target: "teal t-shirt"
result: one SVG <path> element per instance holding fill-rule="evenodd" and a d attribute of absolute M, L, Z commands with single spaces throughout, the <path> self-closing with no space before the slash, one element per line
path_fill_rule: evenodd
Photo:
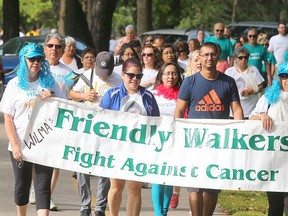
<path fill-rule="evenodd" d="M 229 39 L 228 39 L 224 37 L 220 39 L 215 38 L 215 36 L 211 36 L 207 38 L 206 38 L 204 42 L 208 42 L 217 43 L 219 44 L 222 50 L 221 54 L 220 59 L 227 60 L 229 56 L 233 56 L 233 48 L 232 44 Z"/>
<path fill-rule="evenodd" d="M 250 53 L 250 56 L 248 61 L 248 65 L 254 65 L 259 71 L 260 73 L 264 72 L 262 70 L 262 61 L 267 61 L 267 53 L 266 49 L 262 45 L 258 44 L 254 46 L 252 46 L 248 43 L 243 46 L 248 49 Z"/>
<path fill-rule="evenodd" d="M 273 63 L 273 65 L 277 64 L 277 62 L 273 53 L 269 52 L 267 52 L 267 59 L 268 63 L 272 65 Z M 262 73 L 266 73 L 266 68 L 265 63 L 266 62 L 262 61 Z"/>

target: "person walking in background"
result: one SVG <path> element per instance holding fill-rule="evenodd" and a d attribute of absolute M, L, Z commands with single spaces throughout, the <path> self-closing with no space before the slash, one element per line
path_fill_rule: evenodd
<path fill-rule="evenodd" d="M 181 70 L 177 64 L 172 62 L 170 63 L 165 63 L 160 69 L 158 74 L 156 78 L 154 89 L 152 92 L 154 95 L 160 110 L 160 115 L 170 116 L 174 111 L 176 106 L 176 102 L 179 90 L 182 83 Z M 154 208 L 154 212 L 156 216 L 167 216 L 169 208 L 169 204 L 173 193 L 173 186 L 157 184 L 152 184 L 152 199 Z"/>
<path fill-rule="evenodd" d="M 220 59 L 228 61 L 231 66 L 233 66 L 234 62 L 233 59 L 233 48 L 232 44 L 229 39 L 227 39 L 224 35 L 224 25 L 221 23 L 216 23 L 214 26 L 214 35 L 209 37 L 205 39 L 205 42 L 211 42 L 219 44 L 222 50 L 221 54 Z"/>
<path fill-rule="evenodd" d="M 154 42 L 154 37 L 151 35 L 146 35 L 143 40 L 142 45 L 143 47 L 147 45 L 151 45 L 152 46 Z"/>
<path fill-rule="evenodd" d="M 225 74 L 231 77 L 235 80 L 238 90 L 240 98 L 241 105 L 244 113 L 244 119 L 248 119 L 249 116 L 254 108 L 258 100 L 258 92 L 262 92 L 264 79 L 261 75 L 256 67 L 252 65 L 248 65 L 248 61 L 250 54 L 249 50 L 244 47 L 240 47 L 235 49 L 234 53 L 234 57 L 236 65 L 226 70 Z M 233 117 L 233 113 L 230 111 L 230 117 Z"/>
<path fill-rule="evenodd" d="M 143 78 L 141 79 L 141 83 L 140 85 L 144 87 L 148 90 L 152 90 L 154 87 L 155 80 L 158 73 L 159 69 L 162 64 L 162 60 L 160 52 L 156 47 L 150 45 L 146 45 L 143 47 L 142 54 L 142 62 L 143 68 L 142 72 L 143 74 Z"/>
<path fill-rule="evenodd" d="M 160 50 L 164 47 L 165 43 L 166 45 L 165 38 L 161 35 L 155 35 L 154 40 L 154 45 Z"/>
<path fill-rule="evenodd" d="M 59 61 L 68 67 L 75 72 L 76 71 L 83 67 L 81 60 L 76 54 L 76 41 L 73 37 L 69 36 L 68 36 L 66 37 L 65 38 L 65 47 L 64 52 L 62 56 Z"/>
<path fill-rule="evenodd" d="M 234 119 L 243 119 L 243 111 L 240 104 L 240 101 L 237 87 L 234 79 L 216 70 L 216 65 L 219 57 L 218 55 L 217 48 L 214 43 L 209 42 L 202 44 L 200 51 L 200 61 L 203 69 L 198 73 L 184 79 L 179 92 L 174 115 L 175 118 L 183 118 L 187 108 L 188 108 L 188 118 L 205 119 L 228 119 L 230 108 L 231 108 L 234 115 Z M 192 215 L 199 215 L 212 216 L 216 206 L 218 197 L 219 190 L 200 188 L 189 188 L 189 201 Z M 221 106 L 222 108 L 217 110 L 213 109 L 215 111 L 204 111 L 204 109 L 196 108 L 200 106 Z M 211 99 L 211 103 L 205 104 L 202 103 L 204 97 L 213 97 L 214 100 Z"/>
<path fill-rule="evenodd" d="M 264 130 L 271 131 L 274 127 L 275 122 L 287 122 L 288 116 L 288 62 L 281 63 L 279 66 L 278 74 L 277 72 L 278 78 L 274 79 L 271 86 L 267 88 L 264 94 L 258 101 L 255 108 L 250 115 L 249 119 L 254 120 L 261 120 Z M 268 216 L 283 216 L 283 212 L 285 208 L 285 215 L 288 215 L 288 192 L 276 192 L 268 191 L 267 194 L 269 206 L 268 211 Z M 275 162 L 278 161 L 275 157 Z"/>
<path fill-rule="evenodd" d="M 189 57 L 188 56 L 189 52 L 189 48 L 187 43 L 183 41 L 178 41 L 176 44 L 176 46 L 178 49 L 179 54 L 177 60 L 179 66 L 184 70 L 186 70 L 187 65 L 189 61 Z"/>
<path fill-rule="evenodd" d="M 189 58 L 189 63 L 187 65 L 186 72 L 185 70 L 184 77 L 186 78 L 200 71 L 201 71 L 202 67 L 201 69 L 200 56 L 200 50 L 195 50 Z"/>
<path fill-rule="evenodd" d="M 288 39 L 287 30 L 287 26 L 286 22 L 282 21 L 281 20 L 278 24 L 278 28 L 277 29 L 279 34 L 276 35 L 271 37 L 269 41 L 269 44 L 268 51 L 273 53 L 276 59 L 277 63 L 277 65 L 282 63 L 286 60 L 284 60 L 284 55 L 285 53 L 288 49 Z"/>
<path fill-rule="evenodd" d="M 117 45 L 116 45 L 114 53 L 115 56 L 119 55 L 120 51 L 121 48 L 124 43 L 128 43 L 134 40 L 138 40 L 140 42 L 141 40 L 137 37 L 136 36 L 136 31 L 133 25 L 129 24 L 131 25 L 127 25 L 125 29 L 125 36 L 122 37 L 118 39 Z"/>
<path fill-rule="evenodd" d="M 34 179 L 37 216 L 48 216 L 49 214 L 51 191 L 51 181 L 53 168 L 25 161 L 22 152 L 25 145 L 22 140 L 23 140 L 29 119 L 36 97 L 43 99 L 50 97 L 54 95 L 60 97 L 65 98 L 65 96 L 55 81 L 49 69 L 49 65 L 45 58 L 43 48 L 36 44 L 30 43 L 22 48 L 19 53 L 19 58 L 20 62 L 17 71 L 17 77 L 13 78 L 8 84 L 6 88 L 0 105 L 0 109 L 4 114 L 5 127 L 9 142 L 8 150 L 9 150 L 13 168 L 15 179 L 14 198 L 17 209 L 17 216 L 25 216 L 27 213 L 27 205 L 29 201 L 29 191 L 32 180 L 32 170 L 35 169 Z"/>
<path fill-rule="evenodd" d="M 265 79 L 264 88 L 268 85 L 269 87 L 271 84 L 272 79 L 271 74 L 271 72 L 268 61 L 267 60 L 267 51 L 264 47 L 257 43 L 257 33 L 256 29 L 252 28 L 250 28 L 247 33 L 247 36 L 249 43 L 245 44 L 243 47 L 247 48 L 249 50 L 250 54 L 248 65 L 253 65 L 256 67 L 263 77 Z M 263 73 L 262 68 L 262 61 L 265 61 L 266 73 Z"/>
<path fill-rule="evenodd" d="M 189 56 L 188 54 L 189 58 L 193 53 L 195 50 L 199 50 L 200 48 L 200 44 L 198 40 L 196 39 L 192 39 L 188 42 L 189 52 Z"/>
<path fill-rule="evenodd" d="M 120 75 L 121 75 L 122 69 L 122 65 L 127 59 L 132 58 L 138 58 L 137 52 L 135 50 L 132 46 L 131 43 L 124 43 L 121 48 L 120 51 L 119 55 L 119 59 L 118 63 L 114 68 L 114 72 Z"/>
<path fill-rule="evenodd" d="M 139 59 L 134 58 L 130 58 L 123 63 L 122 75 L 123 81 L 122 85 L 111 89 L 106 93 L 102 99 L 100 107 L 105 109 L 116 110 L 124 112 L 132 112 L 139 115 L 150 116 L 159 116 L 159 109 L 156 101 L 152 93 L 148 91 L 143 87 L 140 86 L 141 78 L 143 77 L 142 70 L 142 66 Z M 126 208 L 127 215 L 135 216 L 140 215 L 141 205 L 141 194 L 142 182 L 133 181 L 120 179 L 110 178 L 110 182 L 111 184 L 108 196 L 109 211 L 111 216 L 118 216 L 119 214 L 122 198 L 122 194 L 126 183 L 127 187 L 128 196 Z"/>
<path fill-rule="evenodd" d="M 224 73 L 226 69 L 227 69 L 231 66 L 230 65 L 227 61 L 228 60 L 224 60 L 219 58 L 216 65 L 216 70 L 221 71 L 219 72 Z M 220 56 L 222 52 L 222 49 L 220 45 L 216 43 L 214 44 L 216 45 L 218 52 L 218 56 Z"/>
<path fill-rule="evenodd" d="M 114 64 L 114 59 L 112 54 L 106 51 L 102 51 L 97 55 L 96 60 L 96 67 L 94 71 L 92 67 L 84 72 L 83 74 L 89 82 L 88 84 L 80 77 L 77 83 L 73 87 L 70 93 L 72 99 L 78 101 L 83 101 L 89 105 L 93 104 L 98 107 L 104 94 L 112 87 L 120 86 L 122 82 L 121 76 L 113 72 Z M 78 190 L 80 195 L 81 203 L 80 216 L 91 216 L 91 207 L 92 197 L 90 185 L 90 175 L 82 173 L 77 173 Z M 105 212 L 107 204 L 107 197 L 110 186 L 110 182 L 109 178 L 99 176 L 98 179 L 96 200 L 95 207 L 95 216 L 105 216 Z"/>
<path fill-rule="evenodd" d="M 205 36 L 205 30 L 200 28 L 201 29 L 197 29 L 196 36 L 196 38 L 199 42 L 201 46 L 204 42 Z M 200 47 L 199 48 L 200 50 Z"/>
<path fill-rule="evenodd" d="M 91 48 L 85 48 L 81 53 L 81 61 L 83 65 L 83 67 L 76 71 L 74 71 L 78 74 L 81 74 L 86 71 L 88 70 L 92 70 L 95 66 L 95 62 L 96 54 L 95 50 Z"/>

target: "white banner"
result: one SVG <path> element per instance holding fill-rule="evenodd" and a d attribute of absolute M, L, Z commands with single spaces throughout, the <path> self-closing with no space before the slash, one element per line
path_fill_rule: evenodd
<path fill-rule="evenodd" d="M 44 100 L 36 100 L 24 140 L 26 146 L 23 151 L 26 160 L 45 165 L 94 175 L 154 183 L 192 187 L 238 190 L 281 191 L 288 191 L 288 165 L 287 161 L 288 147 L 287 122 L 276 122 L 273 131 L 267 132 L 262 129 L 261 121 L 208 120 L 176 119 L 167 116 L 157 117 L 149 117 L 115 111 L 99 109 L 81 103 L 55 98 Z"/>

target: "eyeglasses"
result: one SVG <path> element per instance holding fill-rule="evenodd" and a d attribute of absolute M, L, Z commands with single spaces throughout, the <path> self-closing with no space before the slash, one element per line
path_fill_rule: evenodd
<path fill-rule="evenodd" d="M 165 52 L 161 54 L 165 55 L 174 55 L 174 53 L 172 52 Z"/>
<path fill-rule="evenodd" d="M 91 56 L 87 56 L 82 59 L 90 59 L 95 60 L 95 57 Z"/>
<path fill-rule="evenodd" d="M 206 54 L 202 54 L 200 55 L 206 59 L 208 59 L 210 57 L 214 59 L 217 58 L 218 55 L 215 53 L 204 53 Z"/>
<path fill-rule="evenodd" d="M 249 56 L 239 56 L 237 58 L 240 60 L 244 60 L 242 59 L 248 60 L 249 58 Z"/>
<path fill-rule="evenodd" d="M 35 56 L 37 57 L 27 58 L 30 63 L 35 63 L 33 62 L 42 63 L 44 59 L 44 58 L 40 56 Z"/>
<path fill-rule="evenodd" d="M 288 78 L 288 74 L 281 74 L 283 75 L 279 75 L 280 79 L 283 80 L 287 80 Z"/>
<path fill-rule="evenodd" d="M 168 72 L 163 72 L 163 75 L 168 76 L 172 75 L 173 77 L 178 76 L 178 73 L 174 71 L 166 71 Z"/>
<path fill-rule="evenodd" d="M 248 35 L 249 38 L 256 38 L 258 36 L 256 35 Z"/>
<path fill-rule="evenodd" d="M 222 29 L 215 29 L 216 32 L 219 32 L 224 33 L 224 30 Z"/>
<path fill-rule="evenodd" d="M 130 79 L 132 80 L 135 76 L 137 78 L 135 79 L 141 80 L 143 76 L 143 73 L 138 74 L 126 72 L 123 71 L 123 73 L 127 75 L 129 78 Z"/>
<path fill-rule="evenodd" d="M 122 54 L 125 55 L 129 57 L 134 57 L 136 55 L 133 53 L 126 53 Z"/>
<path fill-rule="evenodd" d="M 48 44 L 46 45 L 48 48 L 52 48 L 55 47 L 57 49 L 61 49 L 62 47 L 62 45 L 54 44 Z"/>
<path fill-rule="evenodd" d="M 147 57 L 151 57 L 155 54 L 153 53 L 142 53 L 142 55 L 141 53 L 142 57 L 149 56 Z"/>
<path fill-rule="evenodd" d="M 146 42 L 154 42 L 154 39 L 149 39 L 151 40 L 146 40 Z"/>

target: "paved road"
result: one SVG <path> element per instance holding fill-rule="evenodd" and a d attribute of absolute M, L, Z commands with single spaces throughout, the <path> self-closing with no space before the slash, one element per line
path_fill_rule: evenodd
<path fill-rule="evenodd" d="M 11 165 L 7 150 L 7 144 L 8 142 L 3 123 L 3 116 L 4 115 L 0 114 L 0 165 L 1 169 L 0 192 L 0 216 L 16 216 L 16 208 L 14 204 L 13 197 L 13 189 L 14 179 Z M 79 216 L 79 206 L 80 206 L 76 180 L 71 177 L 72 171 L 61 170 L 59 180 L 56 187 L 55 192 L 53 195 L 54 202 L 56 203 L 59 208 L 59 211 L 50 213 L 51 216 Z M 171 216 L 190 216 L 189 212 L 188 195 L 185 188 L 182 188 L 179 205 L 177 209 L 170 209 L 168 215 Z M 153 209 L 151 199 L 151 187 L 142 190 L 142 201 L 141 216 L 153 216 Z M 35 205 L 28 205 L 28 216 L 36 216 Z M 120 216 L 124 216 L 126 215 L 125 211 L 126 195 L 123 198 Z M 92 177 L 91 184 L 94 192 L 97 179 L 96 177 Z M 214 214 L 220 216 L 227 215 L 217 208 Z M 105 215 L 109 216 L 109 211 L 107 210 Z"/>

